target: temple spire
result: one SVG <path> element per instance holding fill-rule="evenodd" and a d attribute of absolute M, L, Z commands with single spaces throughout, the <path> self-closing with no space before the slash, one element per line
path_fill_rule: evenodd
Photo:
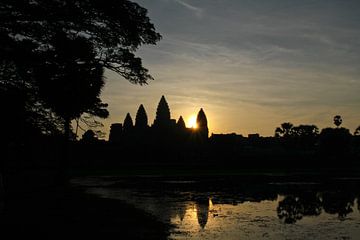
<path fill-rule="evenodd" d="M 185 129 L 186 128 L 185 121 L 184 121 L 182 116 L 180 116 L 177 122 L 177 127 L 180 129 Z"/>
<path fill-rule="evenodd" d="M 208 127 L 207 118 L 203 109 L 201 108 L 199 112 L 198 113 L 196 121 L 197 125 L 197 130 L 200 134 L 203 137 L 201 138 L 207 139 L 208 137 Z"/>
<path fill-rule="evenodd" d="M 130 131 L 133 127 L 133 121 L 131 117 L 130 113 L 127 113 L 126 117 L 125 118 L 123 126 L 124 128 L 124 132 L 126 132 Z"/>
<path fill-rule="evenodd" d="M 167 102 L 164 96 L 162 96 L 158 105 L 156 113 L 156 117 L 154 123 L 155 126 L 160 127 L 165 127 L 169 126 L 171 121 L 170 118 L 170 110 Z"/>
<path fill-rule="evenodd" d="M 146 128 L 148 125 L 148 119 L 144 106 L 141 104 L 138 109 L 135 120 L 135 127 L 140 128 Z"/>

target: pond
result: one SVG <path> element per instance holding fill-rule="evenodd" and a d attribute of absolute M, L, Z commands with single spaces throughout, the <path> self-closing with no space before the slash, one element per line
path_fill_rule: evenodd
<path fill-rule="evenodd" d="M 359 179 L 335 179 L 323 181 L 302 182 L 272 181 L 250 181 L 237 178 L 189 178 L 137 177 L 128 178 L 124 177 L 104 177 L 77 178 L 73 180 L 73 184 L 85 186 L 88 192 L 105 198 L 118 199 L 134 206 L 152 215 L 164 223 L 169 223 L 173 226 L 169 239 L 327 239 L 360 239 L 359 186 Z"/>

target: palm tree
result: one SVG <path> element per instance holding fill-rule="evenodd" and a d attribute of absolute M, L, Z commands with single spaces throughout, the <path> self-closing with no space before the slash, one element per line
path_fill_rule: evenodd
<path fill-rule="evenodd" d="M 337 128 L 342 124 L 342 120 L 343 121 L 341 116 L 339 115 L 334 116 L 334 120 L 333 118 L 334 124 L 335 124 Z"/>

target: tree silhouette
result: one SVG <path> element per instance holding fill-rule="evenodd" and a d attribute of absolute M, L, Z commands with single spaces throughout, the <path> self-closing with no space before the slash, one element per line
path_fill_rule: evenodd
<path fill-rule="evenodd" d="M 329 156 L 327 157 L 342 159 L 348 152 L 351 140 L 351 135 L 348 129 L 344 128 L 326 128 L 321 131 L 321 132 L 319 136 L 319 149 L 320 153 L 324 156 Z M 342 162 L 338 162 L 338 164 L 345 164 L 345 161 L 340 161 Z"/>
<path fill-rule="evenodd" d="M 337 126 L 335 127 L 339 127 L 342 123 L 342 121 L 343 121 L 341 116 L 339 115 L 335 115 L 333 120 L 335 125 Z"/>
<path fill-rule="evenodd" d="M 344 219 L 349 213 L 353 212 L 354 201 L 354 197 L 350 194 L 341 192 L 331 192 L 327 193 L 324 193 L 322 197 L 323 201 L 323 205 L 324 211 L 330 214 L 338 214 L 338 218 L 341 220 L 345 220 Z"/>
<path fill-rule="evenodd" d="M 85 132 L 86 131 L 84 127 L 80 126 L 83 124 L 89 129 L 93 129 L 100 128 L 104 126 L 103 123 L 97 120 L 94 115 L 88 114 L 83 114 L 83 115 L 77 118 L 76 119 L 76 124 L 75 137 L 79 136 L 78 135 L 78 129 L 80 129 Z"/>
<path fill-rule="evenodd" d="M 103 73 L 103 67 L 114 71 L 133 83 L 146 84 L 148 80 L 153 79 L 142 65 L 141 60 L 133 54 L 142 44 L 154 44 L 162 38 L 157 32 L 147 16 L 147 11 L 135 3 L 125 0 L 121 1 L 111 0 L 105 4 L 101 1 L 43 0 L 35 1 L 5 0 L 0 3 L 1 12 L 0 17 L 0 77 L 5 80 L 1 82 L 1 90 L 7 92 L 12 88 L 21 93 L 16 95 L 20 106 L 13 104 L 11 108 L 19 108 L 18 113 L 29 119 L 28 112 L 23 109 L 28 106 L 30 113 L 37 112 L 31 106 L 45 110 L 41 112 L 54 111 L 66 120 L 65 127 L 69 126 L 68 122 L 85 110 L 98 116 L 106 116 L 105 106 L 99 101 L 90 101 L 79 98 L 81 103 L 92 102 L 93 107 L 89 108 L 76 102 L 72 105 L 68 104 L 71 99 L 90 89 L 84 88 L 79 92 L 86 79 L 91 82 L 84 86 L 92 86 L 94 97 L 101 90 L 100 77 Z M 15 103 L 17 101 L 11 98 L 10 103 Z M 91 81 L 98 78 L 97 84 Z M 64 50 L 67 46 L 70 50 Z M 86 67 L 90 72 L 85 71 Z"/>
<path fill-rule="evenodd" d="M 305 216 L 317 216 L 321 214 L 322 207 L 320 198 L 314 193 L 302 193 L 297 196 L 288 195 L 282 200 L 278 203 L 277 212 L 279 219 L 284 220 L 284 223 L 292 224 L 300 220 Z"/>
<path fill-rule="evenodd" d="M 116 72 L 133 82 L 143 84 L 151 77 L 146 69 L 142 67 L 141 60 L 135 57 L 133 53 L 141 44 L 154 44 L 161 39 L 161 35 L 155 31 L 154 27 L 147 15 L 147 10 L 141 7 L 137 4 L 127 0 L 118 1 L 116 0 L 109 0 L 106 5 L 101 1 L 95 1 L 65 0 L 61 1 L 53 0 L 24 1 L 16 0 L 5 0 L 1 2 L 1 35 L 8 39 L 7 46 L 1 46 L 5 48 L 22 41 L 29 41 L 34 47 L 38 53 L 43 53 L 52 48 L 52 39 L 56 38 L 57 34 L 60 28 L 67 36 L 71 36 L 75 38 L 81 36 L 86 37 L 89 42 L 96 47 L 96 58 L 103 66 Z"/>
<path fill-rule="evenodd" d="M 292 135 L 295 139 L 297 146 L 302 147 L 314 147 L 314 146 L 317 141 L 318 136 L 319 134 L 319 130 L 317 126 L 313 125 L 301 125 L 297 126 L 294 126 L 292 129 L 291 137 Z"/>
<path fill-rule="evenodd" d="M 127 113 L 127 114 L 124 121 L 123 128 L 124 132 L 126 132 L 126 133 L 131 131 L 133 128 L 133 121 L 131 117 L 130 113 Z"/>
<path fill-rule="evenodd" d="M 300 125 L 292 128 L 292 134 L 296 136 L 306 136 L 313 137 L 318 135 L 319 131 L 318 127 L 314 125 Z"/>
<path fill-rule="evenodd" d="M 293 124 L 289 122 L 286 122 L 281 124 L 281 127 L 277 127 L 275 131 L 275 136 L 278 137 L 286 137 L 291 136 L 293 129 L 294 125 Z"/>
<path fill-rule="evenodd" d="M 157 127 L 163 128 L 164 127 L 168 127 L 170 124 L 170 110 L 167 102 L 164 96 L 162 96 L 159 102 L 156 113 L 156 117 L 154 121 L 154 125 Z"/>
<path fill-rule="evenodd" d="M 87 130 L 82 136 L 82 141 L 85 142 L 89 143 L 94 142 L 97 138 L 95 132 L 92 130 Z"/>
<path fill-rule="evenodd" d="M 148 127 L 148 118 L 145 109 L 142 104 L 141 104 L 138 109 L 135 120 L 135 127 L 138 128 L 143 129 L 147 127 Z"/>
<path fill-rule="evenodd" d="M 74 39 L 67 38 L 63 33 L 59 33 L 54 40 L 54 48 L 47 58 L 48 62 L 37 67 L 34 75 L 39 81 L 39 94 L 46 103 L 54 112 L 65 120 L 65 136 L 69 136 L 71 120 L 78 118 L 84 113 L 89 113 L 104 118 L 108 117 L 108 112 L 105 108 L 108 104 L 103 104 L 100 99 L 101 90 L 104 84 L 103 75 L 103 68 L 95 59 L 95 54 L 94 47 L 85 38 L 81 37 Z"/>
<path fill-rule="evenodd" d="M 6 118 L 1 118 L 0 122 L 2 126 L 7 126 L 2 132 L 4 141 L 22 141 L 27 136 L 31 136 L 35 133 L 50 134 L 56 134 L 61 132 L 63 128 L 63 119 L 53 113 L 50 108 L 45 106 L 44 102 L 37 93 L 39 88 L 34 82 L 32 76 L 33 72 L 32 70 L 39 60 L 34 55 L 34 46 L 31 42 L 24 40 L 20 42 L 12 42 L 10 37 L 2 35 L 1 29 L 2 25 L 0 27 L 0 106 L 4 113 L 6 113 Z M 31 62 L 26 60 L 32 58 Z"/>
<path fill-rule="evenodd" d="M 360 134 L 360 126 L 358 126 L 355 130 L 354 134 L 355 136 L 359 136 Z"/>

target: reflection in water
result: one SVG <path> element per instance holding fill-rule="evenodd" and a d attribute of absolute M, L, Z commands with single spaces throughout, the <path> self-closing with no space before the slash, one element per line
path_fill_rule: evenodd
<path fill-rule="evenodd" d="M 143 187 L 140 183 L 127 188 L 107 187 L 103 179 L 98 179 L 98 188 L 94 182 L 88 191 L 109 198 L 120 199 L 150 213 L 165 223 L 170 223 L 175 226 L 170 237 L 172 239 L 294 239 L 350 239 L 357 239 L 360 234 L 359 192 L 354 192 L 358 185 L 347 187 L 342 186 L 332 189 L 333 186 L 321 186 L 311 187 L 307 185 L 299 186 L 294 189 L 286 184 L 278 185 L 263 184 L 254 186 L 250 184 L 240 186 L 238 189 L 211 191 L 192 190 L 188 185 L 171 185 L 162 186 L 158 183 L 152 184 L 153 188 Z"/>
<path fill-rule="evenodd" d="M 322 210 L 321 201 L 317 193 L 314 194 L 308 193 L 297 196 L 290 195 L 286 196 L 283 200 L 279 202 L 277 209 L 278 218 L 283 219 L 285 223 L 294 223 L 299 220 L 300 220 L 305 216 L 316 216 L 320 215 Z"/>
<path fill-rule="evenodd" d="M 180 221 L 183 221 L 184 218 L 186 213 L 186 205 L 182 204 L 180 205 L 179 203 L 179 206 L 177 208 L 176 215 L 179 217 Z"/>
<path fill-rule="evenodd" d="M 208 220 L 209 206 L 209 198 L 198 198 L 195 203 L 196 207 L 197 219 L 200 226 L 204 229 L 206 224 Z"/>
<path fill-rule="evenodd" d="M 355 200 L 355 196 L 352 195 L 347 193 L 342 192 L 338 193 L 324 193 L 322 199 L 324 211 L 330 214 L 338 214 L 339 219 L 344 220 L 349 213 L 353 212 L 353 208 Z"/>
<path fill-rule="evenodd" d="M 294 195 L 290 195 L 286 196 L 283 200 L 279 202 L 277 209 L 278 217 L 286 223 L 294 223 L 299 220 L 300 220 L 305 216 L 319 216 L 323 211 L 329 214 L 337 214 L 340 221 L 346 219 L 347 215 L 353 212 L 353 209 L 356 198 L 355 196 L 342 192 L 336 192 L 334 193 L 310 193 Z"/>

